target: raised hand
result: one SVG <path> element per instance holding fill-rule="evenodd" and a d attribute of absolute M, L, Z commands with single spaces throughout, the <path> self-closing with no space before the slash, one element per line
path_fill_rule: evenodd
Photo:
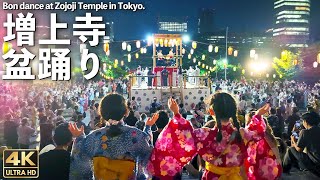
<path fill-rule="evenodd" d="M 147 122 L 146 120 L 146 125 L 151 126 L 153 126 L 158 119 L 159 118 L 159 114 L 158 113 L 154 113 L 152 117 L 150 118 L 148 118 Z"/>
<path fill-rule="evenodd" d="M 176 101 L 172 98 L 168 99 L 168 106 L 170 109 L 174 114 L 174 115 L 179 114 L 179 107 Z"/>
<path fill-rule="evenodd" d="M 69 123 L 69 129 L 72 134 L 74 137 L 78 137 L 83 134 L 84 134 L 84 126 L 81 126 L 80 130 L 75 123 Z"/>
<path fill-rule="evenodd" d="M 263 115 L 267 113 L 268 111 L 269 113 L 270 108 L 270 104 L 266 103 L 268 104 L 266 104 L 257 111 L 256 110 L 256 115 Z"/>

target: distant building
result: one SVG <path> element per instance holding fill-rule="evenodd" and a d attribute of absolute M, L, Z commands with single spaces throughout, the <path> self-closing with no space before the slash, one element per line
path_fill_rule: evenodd
<path fill-rule="evenodd" d="M 213 33 L 214 31 L 214 9 L 203 8 L 199 11 L 198 26 L 198 33 L 202 34 L 206 34 Z"/>
<path fill-rule="evenodd" d="M 106 41 L 113 42 L 114 40 L 114 22 L 110 21 L 108 22 L 106 22 L 105 31 L 106 32 L 106 36 L 104 37 L 104 41 Z"/>
<path fill-rule="evenodd" d="M 255 48 L 259 48 L 272 47 L 273 45 L 273 39 L 272 34 L 267 31 L 268 32 L 262 33 L 241 33 L 229 32 L 228 35 L 228 46 L 238 47 Z M 226 41 L 226 32 L 224 31 L 220 31 L 214 33 L 210 35 L 205 36 L 205 41 L 211 44 L 218 45 L 225 45 Z"/>
<path fill-rule="evenodd" d="M 310 0 L 274 0 L 274 6 L 275 20 L 273 32 L 273 36 L 275 41 L 281 46 L 286 47 L 299 48 L 308 46 L 309 37 L 310 15 Z"/>
<path fill-rule="evenodd" d="M 177 18 L 179 17 L 158 17 L 158 22 L 157 20 L 158 28 L 158 33 L 174 33 L 172 34 L 181 33 L 186 33 L 188 30 L 188 22 L 187 17 Z"/>

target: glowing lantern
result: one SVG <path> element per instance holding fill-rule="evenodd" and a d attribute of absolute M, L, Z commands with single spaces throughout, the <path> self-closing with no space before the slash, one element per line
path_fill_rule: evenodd
<path fill-rule="evenodd" d="M 131 50 L 131 45 L 129 43 L 127 46 L 127 51 L 130 52 Z"/>
<path fill-rule="evenodd" d="M 233 53 L 233 49 L 234 48 L 230 47 L 228 49 L 228 55 L 232 55 Z"/>
<path fill-rule="evenodd" d="M 218 53 L 219 49 L 219 47 L 217 46 L 215 46 L 215 53 Z"/>
<path fill-rule="evenodd" d="M 173 47 L 173 40 L 171 38 L 168 43 L 169 47 Z"/>
<path fill-rule="evenodd" d="M 283 77 L 281 73 L 279 76 L 281 79 Z"/>
<path fill-rule="evenodd" d="M 194 49 L 191 49 L 190 52 L 191 56 L 194 52 Z"/>
<path fill-rule="evenodd" d="M 196 63 L 196 58 L 193 58 L 193 63 Z"/>
<path fill-rule="evenodd" d="M 107 52 L 109 51 L 109 43 L 105 43 L 104 46 L 104 51 Z"/>
<path fill-rule="evenodd" d="M 144 52 L 144 48 L 140 48 L 140 53 L 143 54 Z"/>
<path fill-rule="evenodd" d="M 191 59 L 191 54 L 188 54 L 188 59 Z"/>
<path fill-rule="evenodd" d="M 205 60 L 205 55 L 202 55 L 202 60 Z"/>
<path fill-rule="evenodd" d="M 182 54 L 185 54 L 186 51 L 183 47 L 182 52 Z"/>
<path fill-rule="evenodd" d="M 238 51 L 236 49 L 234 52 L 234 57 L 237 57 L 238 55 Z"/>
<path fill-rule="evenodd" d="M 141 44 L 140 41 L 136 41 L 136 48 L 140 48 Z"/>
<path fill-rule="evenodd" d="M 213 64 L 216 65 L 217 63 L 217 61 L 215 60 L 213 60 Z"/>
<path fill-rule="evenodd" d="M 206 65 L 206 69 L 209 69 L 208 65 Z"/>
<path fill-rule="evenodd" d="M 233 67 L 233 71 L 236 71 L 236 67 Z"/>
<path fill-rule="evenodd" d="M 144 52 L 146 55 L 147 51 L 147 48 L 144 48 Z"/>
<path fill-rule="evenodd" d="M 163 43 L 164 43 L 162 38 L 161 40 L 160 38 L 159 42 L 161 47 L 163 47 Z"/>
<path fill-rule="evenodd" d="M 205 64 L 202 64 L 202 68 L 205 68 Z"/>
<path fill-rule="evenodd" d="M 266 74 L 266 77 L 269 78 L 269 74 Z"/>
<path fill-rule="evenodd" d="M 106 56 L 110 56 L 110 50 L 106 52 Z"/>
<path fill-rule="evenodd" d="M 253 49 L 251 50 L 250 51 L 250 58 L 254 58 L 256 53 L 257 52 Z"/>
<path fill-rule="evenodd" d="M 317 68 L 318 66 L 318 62 L 314 62 L 313 65 L 314 68 Z"/>
<path fill-rule="evenodd" d="M 295 67 L 298 63 L 298 60 L 296 58 L 293 62 L 293 64 Z"/>
<path fill-rule="evenodd" d="M 317 62 L 320 63 L 320 52 L 317 56 Z"/>
<path fill-rule="evenodd" d="M 127 44 L 128 43 L 124 42 L 122 44 L 122 50 L 126 50 L 127 46 Z"/>
<path fill-rule="evenodd" d="M 128 62 L 131 62 L 131 54 L 128 54 Z"/>
<path fill-rule="evenodd" d="M 276 74 L 273 74 L 273 78 L 276 78 Z"/>
<path fill-rule="evenodd" d="M 195 49 L 197 48 L 197 42 L 193 41 L 192 44 L 192 48 Z"/>
<path fill-rule="evenodd" d="M 211 52 L 213 51 L 213 45 L 210 44 L 208 47 L 208 51 Z"/>
<path fill-rule="evenodd" d="M 198 62 L 198 66 L 201 66 L 201 62 L 199 60 Z"/>
<path fill-rule="evenodd" d="M 168 39 L 165 39 L 164 42 L 164 46 L 167 47 L 168 47 Z"/>
<path fill-rule="evenodd" d="M 115 64 L 118 64 L 118 60 L 116 58 L 115 60 Z"/>
<path fill-rule="evenodd" d="M 175 45 L 177 45 L 177 40 L 175 39 L 173 39 L 172 43 L 173 47 Z"/>
<path fill-rule="evenodd" d="M 112 67 L 113 66 L 109 65 L 109 69 L 112 69 Z"/>
<path fill-rule="evenodd" d="M 124 66 L 124 61 L 121 61 L 121 66 Z"/>
<path fill-rule="evenodd" d="M 106 71 L 107 65 L 106 63 L 103 63 L 103 70 Z"/>
<path fill-rule="evenodd" d="M 135 55 L 136 59 L 140 58 L 139 57 L 139 54 L 137 52 Z"/>
<path fill-rule="evenodd" d="M 242 72 L 242 74 L 245 74 L 245 69 L 243 69 Z"/>
<path fill-rule="evenodd" d="M 282 51 L 281 55 L 281 59 L 287 59 L 287 51 Z"/>
<path fill-rule="evenodd" d="M 175 45 L 178 46 L 180 45 L 180 40 L 179 39 L 177 40 L 176 41 Z"/>
<path fill-rule="evenodd" d="M 114 68 L 117 68 L 118 66 L 118 64 L 114 64 Z"/>
<path fill-rule="evenodd" d="M 82 43 L 81 45 L 80 43 L 80 53 L 82 54 L 84 49 L 86 49 L 86 44 Z M 106 52 L 106 51 L 105 50 L 105 52 Z"/>

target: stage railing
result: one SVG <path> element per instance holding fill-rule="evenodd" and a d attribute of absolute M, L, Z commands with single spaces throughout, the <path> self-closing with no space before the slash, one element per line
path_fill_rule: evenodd
<path fill-rule="evenodd" d="M 135 75 L 129 76 L 130 82 L 130 87 L 142 87 L 142 79 L 149 78 L 151 78 L 152 82 L 151 81 L 151 86 L 148 86 L 149 82 L 146 87 L 149 88 L 156 88 L 154 89 L 163 88 L 171 88 L 175 87 L 180 88 L 196 88 L 207 87 L 211 87 L 211 81 L 209 77 L 207 76 L 190 76 L 183 74 L 185 75 L 177 75 L 176 79 L 173 79 L 171 75 L 170 74 L 165 82 L 161 77 L 162 76 L 153 75 L 149 76 L 139 75 Z M 177 81 L 176 86 L 172 85 L 175 80 Z M 158 77 L 160 77 L 160 84 L 158 81 Z M 141 78 L 140 80 L 137 78 Z"/>

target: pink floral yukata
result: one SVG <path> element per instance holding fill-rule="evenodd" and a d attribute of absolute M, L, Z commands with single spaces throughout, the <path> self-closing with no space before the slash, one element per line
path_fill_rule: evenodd
<path fill-rule="evenodd" d="M 275 157 L 270 156 L 271 162 L 263 160 L 260 164 L 254 164 L 254 161 L 249 161 L 245 159 L 256 160 L 257 156 L 247 156 L 247 148 L 244 143 L 239 143 L 235 141 L 229 143 L 230 137 L 235 130 L 231 123 L 221 127 L 223 137 L 220 143 L 216 141 L 216 137 L 218 130 L 216 127 L 212 129 L 207 128 L 193 129 L 190 122 L 181 117 L 181 115 L 176 115 L 169 123 L 167 127 L 163 130 L 155 144 L 148 167 L 149 172 L 162 180 L 172 179 L 173 176 L 177 173 L 197 154 L 204 160 L 209 163 L 219 167 L 234 167 L 241 166 L 245 161 L 247 165 L 249 165 L 251 170 L 261 166 L 262 170 L 264 168 L 268 171 L 262 173 L 267 174 L 266 179 L 276 179 L 274 178 L 270 178 L 275 171 L 270 172 L 266 166 L 270 165 L 277 169 L 275 162 Z M 256 137 L 257 131 L 251 131 L 249 126 L 249 130 L 245 130 L 245 142 L 256 142 L 262 139 L 257 136 Z M 220 176 L 205 169 L 202 179 L 205 180 L 218 180 Z M 256 122 L 260 122 L 261 130 L 264 131 L 265 127 L 264 121 L 261 121 L 262 117 L 260 116 L 255 116 L 255 125 L 258 126 Z M 254 150 L 250 145 L 252 152 Z"/>

